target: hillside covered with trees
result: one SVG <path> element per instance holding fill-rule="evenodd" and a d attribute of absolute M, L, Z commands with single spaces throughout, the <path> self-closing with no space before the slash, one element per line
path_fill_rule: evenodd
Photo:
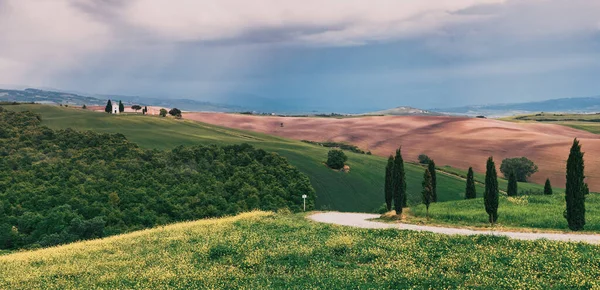
<path fill-rule="evenodd" d="M 272 210 L 287 208 L 293 211 L 301 211 L 303 194 L 308 194 L 307 209 L 314 208 L 315 193 L 307 177 L 280 156 L 248 145 L 178 147 L 170 151 L 142 149 L 119 134 L 96 133 L 91 131 L 53 130 L 40 125 L 41 117 L 30 112 L 13 112 L 0 108 L 0 249 L 47 246 L 110 235 L 179 221 L 228 215 L 253 209 Z"/>

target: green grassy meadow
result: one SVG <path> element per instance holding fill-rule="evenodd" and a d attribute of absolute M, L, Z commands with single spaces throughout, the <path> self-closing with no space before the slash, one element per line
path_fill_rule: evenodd
<path fill-rule="evenodd" d="M 542 195 L 526 195 L 511 197 L 501 194 L 499 201 L 497 227 L 539 229 L 569 231 L 567 222 L 563 215 L 566 206 L 564 194 L 555 194 L 550 196 Z M 490 227 L 484 205 L 483 197 L 474 199 L 431 204 L 429 211 L 430 221 L 425 220 L 426 210 L 423 205 L 413 206 L 410 211 L 412 216 L 418 217 L 418 222 L 476 227 Z M 600 232 L 600 194 L 591 193 L 586 198 L 586 223 L 584 231 L 591 232 Z"/>
<path fill-rule="evenodd" d="M 266 288 L 287 289 L 467 289 L 563 289 L 600 287 L 600 248 L 593 245 L 544 241 L 522 241 L 490 236 L 448 236 L 422 232 L 392 230 L 372 230 L 337 226 L 312 222 L 297 214 L 252 212 L 229 218 L 202 220 L 177 224 L 96 240 L 76 243 L 52 248 L 9 254 L 0 257 L 0 289 L 217 289 L 262 289 Z"/>
<path fill-rule="evenodd" d="M 596 134 L 600 134 L 600 114 L 573 114 L 551 113 L 540 113 L 538 114 L 525 115 L 501 118 L 501 120 L 516 122 L 540 122 L 556 124 L 570 127 L 581 130 L 587 131 Z"/>
<path fill-rule="evenodd" d="M 179 145 L 208 144 L 219 144 L 224 145 L 246 143 L 270 151 L 276 152 L 287 158 L 289 162 L 308 175 L 317 194 L 316 209 L 330 209 L 344 211 L 372 212 L 384 204 L 383 193 L 384 174 L 387 159 L 377 156 L 347 152 L 349 159 L 347 163 L 351 168 L 349 173 L 334 171 L 323 165 L 329 149 L 297 141 L 258 133 L 226 128 L 192 121 L 135 114 L 127 114 L 113 115 L 74 108 L 24 104 L 4 107 L 10 110 L 28 110 L 42 115 L 42 124 L 54 129 L 71 128 L 77 130 L 90 130 L 111 133 L 121 133 L 130 140 L 146 148 L 171 149 Z M 465 182 L 459 178 L 439 175 L 438 180 L 439 201 L 457 200 L 464 198 Z M 421 183 L 424 169 L 416 165 L 406 164 L 409 204 L 415 204 L 420 202 Z M 478 190 L 483 191 L 483 187 L 478 186 Z"/>

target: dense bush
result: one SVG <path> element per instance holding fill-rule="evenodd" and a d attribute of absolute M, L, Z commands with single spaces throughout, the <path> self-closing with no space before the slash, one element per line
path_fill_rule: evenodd
<path fill-rule="evenodd" d="M 358 147 L 354 145 L 352 145 L 336 142 L 318 142 L 306 140 L 301 140 L 301 143 L 302 142 L 310 144 L 317 145 L 329 148 L 338 148 L 343 150 L 347 150 L 355 153 L 362 154 L 366 154 L 371 155 L 370 151 L 366 152 Z M 282 124 L 281 128 L 282 126 L 283 128 L 283 122 Z"/>
<path fill-rule="evenodd" d="M 20 113 L 5 111 L 0 107 L 0 249 L 11 249 L 23 247 L 49 246 L 72 241 L 105 236 L 178 221 L 227 215 L 254 209 L 273 210 L 286 207 L 294 211 L 302 210 L 302 194 L 308 194 L 307 208 L 313 209 L 315 195 L 308 178 L 277 154 L 255 149 L 247 144 L 221 147 L 215 146 L 178 147 L 170 151 L 145 150 L 130 142 L 122 134 L 103 134 L 92 132 L 80 132 L 69 129 L 56 131 L 40 126 L 40 117 L 28 112 Z"/>
<path fill-rule="evenodd" d="M 431 161 L 430 157 L 428 157 L 428 156 L 424 154 L 420 154 L 418 157 L 418 160 L 420 164 L 429 164 Z"/>
<path fill-rule="evenodd" d="M 328 167 L 332 168 L 333 169 L 340 169 L 344 167 L 344 163 L 346 162 L 348 158 L 343 151 L 339 150 L 330 150 L 328 153 L 328 158 L 326 163 Z"/>
<path fill-rule="evenodd" d="M 181 110 L 177 109 L 178 108 L 174 108 L 169 111 L 170 116 L 171 115 L 177 117 L 181 117 L 182 113 Z"/>
<path fill-rule="evenodd" d="M 501 165 L 500 170 L 507 179 L 510 175 L 510 174 L 514 172 L 518 182 L 526 182 L 530 176 L 538 171 L 538 167 L 532 161 L 525 157 L 521 157 L 519 158 L 507 158 L 502 161 Z"/>

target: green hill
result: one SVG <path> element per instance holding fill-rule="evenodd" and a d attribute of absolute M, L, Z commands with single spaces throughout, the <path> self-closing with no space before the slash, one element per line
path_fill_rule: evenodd
<path fill-rule="evenodd" d="M 598 279 L 600 254 L 598 246 L 545 241 L 517 241 L 501 237 L 479 236 L 448 236 L 422 232 L 393 230 L 371 230 L 336 226 L 311 222 L 299 215 L 292 215 L 252 212 L 233 217 L 183 223 L 107 238 L 34 251 L 22 252 L 0 256 L 0 289 L 241 289 L 389 289 L 470 288 L 493 289 L 535 288 L 544 289 L 591 289 L 600 286 Z"/>
<path fill-rule="evenodd" d="M 112 115 L 72 108 L 38 105 L 4 106 L 10 110 L 30 110 L 42 116 L 42 124 L 54 129 L 72 128 L 78 130 L 91 130 L 110 133 L 121 133 L 131 141 L 145 148 L 171 149 L 179 145 L 207 145 L 212 144 L 225 145 L 247 143 L 259 148 L 276 152 L 287 158 L 289 162 L 308 176 L 317 194 L 316 209 L 333 209 L 343 211 L 372 211 L 383 205 L 383 182 L 386 159 L 382 157 L 348 152 L 350 172 L 346 173 L 331 170 L 324 165 L 328 149 L 319 146 L 263 134 L 220 127 L 197 122 L 131 114 Z M 438 175 L 438 195 L 440 201 L 463 199 L 465 184 L 460 178 L 443 175 Z M 424 169 L 416 165 L 406 164 L 409 203 L 414 204 L 420 202 L 421 183 Z M 483 188 L 479 187 L 478 191 L 482 192 Z"/>

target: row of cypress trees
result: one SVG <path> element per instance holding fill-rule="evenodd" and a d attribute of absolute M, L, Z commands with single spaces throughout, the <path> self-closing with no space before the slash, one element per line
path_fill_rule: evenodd
<path fill-rule="evenodd" d="M 403 158 L 401 154 L 401 148 L 398 148 L 394 154 L 389 156 L 386 168 L 384 191 L 387 210 L 390 211 L 394 207 L 397 215 L 401 215 L 402 211 L 402 208 L 407 206 L 407 198 L 406 189 L 407 189 Z M 437 181 L 434 161 L 430 160 L 424 176 L 423 186 L 427 191 L 427 195 L 426 199 L 430 202 L 427 205 L 431 202 L 437 202 Z"/>
<path fill-rule="evenodd" d="M 402 208 L 407 206 L 406 185 L 406 180 L 403 159 L 401 153 L 401 148 L 397 148 L 395 156 L 389 155 L 388 162 L 386 167 L 385 186 L 385 196 L 387 211 L 391 210 L 393 205 L 397 215 L 402 214 Z"/>
<path fill-rule="evenodd" d="M 578 140 L 574 139 L 567 162 L 566 187 L 565 191 L 566 209 L 563 216 L 567 219 L 569 228 L 575 231 L 582 230 L 585 224 L 585 196 L 590 193 L 588 186 L 585 182 L 583 153 Z M 395 156 L 390 155 L 386 168 L 385 185 L 385 196 L 387 211 L 391 210 L 393 204 L 397 215 L 402 214 L 402 207 L 406 207 L 406 181 L 401 149 L 398 148 Z M 486 164 L 484 203 L 489 222 L 493 225 L 498 221 L 499 190 L 496 168 L 493 157 L 489 157 Z M 433 202 L 437 202 L 437 187 L 435 165 L 434 161 L 430 160 L 424 174 L 422 186 L 422 200 L 426 207 L 428 216 L 429 205 Z M 465 198 L 470 199 L 476 198 L 476 190 L 473 170 L 470 166 L 467 176 Z M 518 183 L 514 171 L 509 176 L 507 191 L 507 196 L 516 196 Z M 544 184 L 544 194 L 551 195 L 552 189 L 549 178 Z"/>
<path fill-rule="evenodd" d="M 590 193 L 588 186 L 585 182 L 583 153 L 579 141 L 574 139 L 567 162 L 565 195 L 566 205 L 564 216 L 568 223 L 568 227 L 575 232 L 583 229 L 585 224 L 585 196 Z M 498 215 L 498 200 L 499 192 L 495 165 L 492 157 L 489 157 L 486 168 L 485 190 L 484 197 L 485 208 L 489 217 L 489 221 L 492 225 L 497 221 Z M 517 196 L 517 181 L 514 173 L 510 173 L 509 178 L 507 192 L 508 196 Z M 470 168 L 467 180 L 467 198 L 475 198 L 475 193 L 474 184 L 472 180 L 472 168 Z M 544 194 L 548 195 L 552 195 L 552 188 L 549 179 L 547 179 L 544 186 Z M 470 181 L 472 189 L 470 193 Z"/>

